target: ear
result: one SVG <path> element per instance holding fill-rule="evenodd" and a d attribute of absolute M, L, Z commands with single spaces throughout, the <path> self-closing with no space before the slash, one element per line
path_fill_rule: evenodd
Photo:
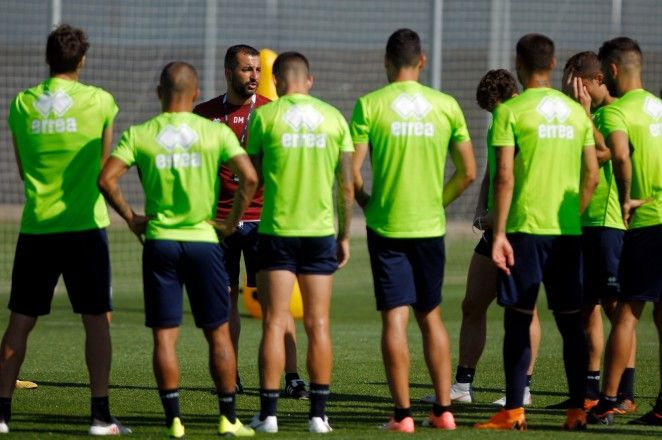
<path fill-rule="evenodd" d="M 83 55 L 83 56 L 77 66 L 76 70 L 80 70 L 85 67 L 86 61 L 86 55 Z"/>
<path fill-rule="evenodd" d="M 306 86 L 308 89 L 312 88 L 314 82 L 314 78 L 312 75 L 308 75 L 308 76 L 306 79 Z"/>
<path fill-rule="evenodd" d="M 556 67 L 557 63 L 557 61 L 556 57 L 553 57 L 551 62 L 550 69 L 551 70 L 552 70 Z"/>
<path fill-rule="evenodd" d="M 230 81 L 232 72 L 230 69 L 226 68 L 224 69 L 224 73 L 226 80 L 226 81 Z"/>
<path fill-rule="evenodd" d="M 604 74 L 600 72 L 601 73 L 597 73 L 594 78 L 598 83 L 600 85 L 602 85 L 604 82 Z"/>
<path fill-rule="evenodd" d="M 614 63 L 610 63 L 609 65 L 609 69 L 612 77 L 615 78 L 616 78 L 619 72 L 619 67 L 618 65 Z"/>
<path fill-rule="evenodd" d="M 418 69 L 421 70 L 423 70 L 427 63 L 427 58 L 425 54 L 421 54 L 420 58 L 419 59 Z"/>
<path fill-rule="evenodd" d="M 192 97 L 192 101 L 195 102 L 198 100 L 200 93 L 200 89 L 198 88 L 197 87 Z"/>

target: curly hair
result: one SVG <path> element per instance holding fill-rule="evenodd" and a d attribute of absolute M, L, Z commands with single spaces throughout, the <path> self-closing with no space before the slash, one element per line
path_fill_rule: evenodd
<path fill-rule="evenodd" d="M 61 24 L 49 34 L 46 49 L 46 61 L 50 68 L 51 74 L 65 73 L 75 71 L 90 45 L 86 34 L 82 29 L 73 27 L 67 24 Z"/>
<path fill-rule="evenodd" d="M 495 108 L 498 103 L 505 101 L 513 96 L 517 91 L 517 84 L 515 79 L 509 71 L 504 69 L 489 70 L 479 82 L 476 93 L 476 99 L 479 106 L 483 109 L 491 112 Z"/>

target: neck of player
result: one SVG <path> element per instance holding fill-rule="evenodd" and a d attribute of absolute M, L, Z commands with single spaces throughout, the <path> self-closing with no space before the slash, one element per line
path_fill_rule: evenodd
<path fill-rule="evenodd" d="M 390 78 L 390 82 L 414 81 L 418 81 L 420 73 L 420 69 L 417 65 L 416 67 L 404 67 L 400 69 Z"/>
<path fill-rule="evenodd" d="M 167 113 L 184 112 L 192 112 L 194 99 L 191 98 L 191 96 L 184 94 L 175 94 L 166 99 L 162 100 L 162 111 Z"/>
<path fill-rule="evenodd" d="M 623 76 L 621 79 L 620 77 L 617 85 L 618 91 L 620 96 L 630 91 L 643 88 L 643 84 L 639 75 L 633 75 L 631 76 Z"/>
<path fill-rule="evenodd" d="M 79 77 L 79 72 L 77 69 L 76 71 L 60 73 L 52 74 L 51 75 L 52 78 L 56 78 L 71 81 L 78 81 Z"/>
<path fill-rule="evenodd" d="M 531 72 L 524 78 L 522 82 L 524 89 L 535 88 L 551 88 L 551 71 L 537 71 L 535 72 Z"/>

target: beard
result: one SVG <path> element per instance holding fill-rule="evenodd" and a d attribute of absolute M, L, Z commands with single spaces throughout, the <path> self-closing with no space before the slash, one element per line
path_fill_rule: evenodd
<path fill-rule="evenodd" d="M 234 92 L 239 96 L 245 99 L 252 97 L 256 92 L 257 87 L 258 83 L 249 81 L 245 83 L 240 83 L 234 82 L 232 87 Z"/>

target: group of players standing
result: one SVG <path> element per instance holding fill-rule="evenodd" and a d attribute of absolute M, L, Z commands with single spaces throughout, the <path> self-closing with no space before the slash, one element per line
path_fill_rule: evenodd
<path fill-rule="evenodd" d="M 386 45 L 385 68 L 389 84 L 357 100 L 350 126 L 339 111 L 308 94 L 313 82 L 307 59 L 299 52 L 284 52 L 272 67 L 279 100 L 272 102 L 255 93 L 260 77 L 259 52 L 245 44 L 229 48 L 225 60 L 227 93 L 193 108 L 199 92 L 196 70 L 184 61 L 164 66 L 157 90 L 163 113 L 128 129 L 111 155 L 112 123 L 118 108 L 106 91 L 77 82 L 89 44 L 82 30 L 62 24 L 49 35 L 46 56 L 52 76 L 39 85 L 19 94 L 11 104 L 9 120 L 26 197 L 13 272 L 9 323 L 0 348 L 0 432 L 9 432 L 12 392 L 24 357 L 27 337 L 39 316 L 49 313 L 55 283 L 62 274 L 75 312 L 82 314 L 86 332 L 86 356 L 92 391 L 90 435 L 116 435 L 131 432 L 110 415 L 108 399 L 110 360 L 110 269 L 105 228 L 109 223 L 104 197 L 143 244 L 143 278 L 146 324 L 154 332 L 153 366 L 169 437 L 182 438 L 185 432 L 179 409 L 179 368 L 175 349 L 182 317 L 182 285 L 186 286 L 196 326 L 202 329 L 209 346 L 209 364 L 219 401 L 218 433 L 237 436 L 279 431 L 276 410 L 282 373 L 286 370 L 286 394 L 310 400 L 308 430 L 319 434 L 332 431 L 325 409 L 331 380 L 332 354 L 329 320 L 333 273 L 350 259 L 349 236 L 354 199 L 364 211 L 377 308 L 382 316 L 382 354 L 395 411 L 384 429 L 399 432 L 415 432 L 409 393 L 409 351 L 406 332 L 410 305 L 422 333 L 425 358 L 435 392 L 424 425 L 449 431 L 456 428 L 450 397 L 471 400 L 471 382 L 484 340 L 485 310 L 495 296 L 505 309 L 504 367 L 506 375 L 505 408 L 477 429 L 524 429 L 532 345 L 540 331 L 532 323 L 539 286 L 543 282 L 561 335 L 570 396 L 565 429 L 585 429 L 587 392 L 586 372 L 598 377 L 602 341 L 592 336 L 591 363 L 584 328 L 585 315 L 597 329 L 596 301 L 582 301 L 582 247 L 591 250 L 583 256 L 592 292 L 619 300 L 608 311 L 614 325 L 608 345 L 603 393 L 588 414 L 589 421 L 610 422 L 617 405 L 618 382 L 633 361 L 634 329 L 646 301 L 659 302 L 662 285 L 656 248 L 662 244 L 662 102 L 641 88 L 641 52 L 635 41 L 622 37 L 604 43 L 598 56 L 583 55 L 567 66 L 564 83 L 581 104 L 551 88 L 550 74 L 556 63 L 553 42 L 541 34 L 526 34 L 517 44 L 517 75 L 525 90 L 519 96 L 513 76 L 504 70 L 488 72 L 478 87 L 478 103 L 494 115 L 488 135 L 488 164 L 475 224 L 486 231 L 470 267 L 457 381 L 451 385 L 450 344 L 440 313 L 444 263 L 445 208 L 475 180 L 476 167 L 466 122 L 456 100 L 417 82 L 426 60 L 417 33 L 405 28 L 392 33 Z M 243 252 L 250 285 L 257 285 L 263 313 L 263 332 L 259 350 L 260 410 L 246 427 L 236 417 L 235 397 L 242 389 L 237 370 L 239 264 Z M 295 280 L 300 284 L 308 344 L 309 391 L 296 373 L 295 331 L 289 305 Z M 145 214 L 137 214 L 124 198 L 118 181 L 136 165 L 145 194 Z M 636 421 L 647 424 L 662 425 L 662 393 L 653 410 Z M 372 171 L 371 194 L 365 189 L 361 168 L 369 152 Z M 471 356 L 463 357 L 472 321 L 479 335 Z M 444 183 L 445 157 L 452 159 L 455 171 Z M 338 232 L 335 228 L 333 189 L 337 181 Z M 662 330 L 662 307 L 655 306 L 655 323 Z M 618 101 L 594 93 L 607 88 Z M 586 114 L 604 104 L 593 120 Z"/>

